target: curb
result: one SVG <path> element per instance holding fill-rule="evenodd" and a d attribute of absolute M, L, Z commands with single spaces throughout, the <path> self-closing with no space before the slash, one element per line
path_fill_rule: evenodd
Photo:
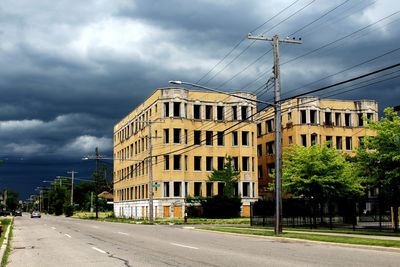
<path fill-rule="evenodd" d="M 0 265 L 3 259 L 4 255 L 5 254 L 9 239 L 10 231 L 13 221 L 13 219 L 11 219 L 11 223 L 9 224 L 5 233 L 4 239 L 2 245 L 1 243 L 0 252 Z"/>
<path fill-rule="evenodd" d="M 343 243 L 337 243 L 325 241 L 319 241 L 303 239 L 273 236 L 266 236 L 249 234 L 245 234 L 226 232 L 215 231 L 206 229 L 202 229 L 196 228 L 195 231 L 200 231 L 216 233 L 237 236 L 242 236 L 261 239 L 278 240 L 292 241 L 294 243 L 310 243 L 326 245 L 330 245 L 340 247 L 344 247 L 361 249 L 370 250 L 390 252 L 400 253 L 400 248 L 388 247 L 368 245 L 351 244 Z"/>

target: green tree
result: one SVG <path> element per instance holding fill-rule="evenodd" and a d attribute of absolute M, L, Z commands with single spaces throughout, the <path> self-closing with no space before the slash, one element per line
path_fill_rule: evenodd
<path fill-rule="evenodd" d="M 315 145 L 310 147 L 296 146 L 292 146 L 284 151 L 283 167 L 282 169 L 283 173 L 282 186 L 285 191 L 296 196 L 303 196 L 309 199 L 313 199 L 319 203 L 323 203 L 337 197 L 355 196 L 362 195 L 364 191 L 364 187 L 355 167 L 351 162 L 347 161 L 345 156 L 341 152 L 326 146 L 321 146 Z"/>
<path fill-rule="evenodd" d="M 384 117 L 376 122 L 372 121 L 368 121 L 368 127 L 371 129 L 376 131 L 376 136 L 370 137 L 365 137 L 364 144 L 357 152 L 357 160 L 360 172 L 368 179 L 369 184 L 373 187 L 378 187 L 381 195 L 383 195 L 388 198 L 394 208 L 395 230 L 396 232 L 398 229 L 398 209 L 400 202 L 400 120 L 400 116 L 395 112 L 393 108 L 386 108 L 384 111 Z"/>
<path fill-rule="evenodd" d="M 12 211 L 16 209 L 18 206 L 18 192 L 8 189 L 7 188 L 6 196 L 7 194 L 6 205 L 7 209 Z"/>
<path fill-rule="evenodd" d="M 53 213 L 58 216 L 59 215 L 63 214 L 64 208 L 65 203 L 68 201 L 68 196 L 66 188 L 63 186 L 58 184 L 54 184 L 49 192 L 49 213 Z"/>
<path fill-rule="evenodd" d="M 240 171 L 235 169 L 233 165 L 232 164 L 232 159 L 230 156 L 226 156 L 226 161 L 222 170 L 216 170 L 214 169 L 209 177 L 210 182 L 211 181 L 220 181 L 225 183 L 223 191 L 223 195 L 230 198 L 234 197 L 234 189 L 235 183 L 239 180 L 240 176 Z"/>

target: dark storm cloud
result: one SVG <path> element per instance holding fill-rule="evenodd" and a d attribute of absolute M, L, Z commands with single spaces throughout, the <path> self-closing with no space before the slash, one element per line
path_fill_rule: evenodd
<path fill-rule="evenodd" d="M 130 1 L 126 0 L 98 1 L 41 0 L 32 2 L 28 0 L 3 0 L 0 7 L 0 158 L 24 158 L 23 164 L 10 162 L 0 168 L 0 185 L 12 185 L 12 179 L 28 179 L 30 185 L 44 176 L 59 175 L 67 169 L 81 166 L 81 156 L 93 153 L 95 147 L 99 146 L 102 154 L 112 156 L 113 125 L 158 87 L 168 86 L 167 80 L 177 79 L 195 82 L 211 69 L 230 49 L 250 31 L 295 1 L 199 1 Z M 395 48 L 399 43 L 399 14 L 368 29 L 293 62 L 282 65 L 283 93 L 354 65 Z M 294 35 L 303 38 L 303 45 L 281 45 L 281 63 L 343 37 L 400 9 L 400 4 L 393 0 L 375 1 L 356 0 L 347 2 L 330 14 Z M 252 41 L 244 40 L 230 56 L 200 83 L 215 86 L 223 84 L 222 88 L 253 90 L 264 83 L 270 75 L 273 54 L 268 54 L 228 83 L 226 81 L 271 48 L 268 42 L 257 42 L 239 55 Z M 301 28 L 344 1 L 325 1 L 317 0 L 301 11 L 312 0 L 300 0 L 281 14 L 257 30 L 254 34 L 265 33 L 271 35 L 279 33 L 283 38 Z M 395 79 L 381 84 L 336 97 L 358 99 L 372 98 L 378 100 L 381 107 L 398 104 L 400 90 Z M 303 88 L 299 92 L 305 91 L 341 80 L 397 62 L 400 54 L 397 52 L 349 71 Z M 263 74 L 263 78 L 248 88 L 242 87 Z M 227 68 L 223 66 L 238 56 Z M 287 18 L 298 11 L 297 15 Z M 217 73 L 214 79 L 207 81 Z M 86 169 L 81 172 L 91 173 Z"/>

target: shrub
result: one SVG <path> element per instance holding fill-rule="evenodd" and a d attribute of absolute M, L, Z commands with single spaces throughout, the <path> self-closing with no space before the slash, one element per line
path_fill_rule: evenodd
<path fill-rule="evenodd" d="M 74 208 L 73 206 L 69 204 L 65 204 L 64 207 L 64 213 L 66 217 L 70 217 L 72 216 L 74 212 Z"/>
<path fill-rule="evenodd" d="M 210 218 L 231 218 L 240 217 L 240 209 L 242 204 L 240 198 L 231 198 L 224 196 L 215 196 L 202 201 L 201 200 L 201 204 L 203 209 L 203 217 Z"/>

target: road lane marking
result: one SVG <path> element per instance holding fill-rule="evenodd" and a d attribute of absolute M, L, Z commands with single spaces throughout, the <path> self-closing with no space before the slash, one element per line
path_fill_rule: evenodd
<path fill-rule="evenodd" d="M 129 236 L 129 234 L 127 233 L 122 232 L 118 232 L 118 234 Z"/>
<path fill-rule="evenodd" d="M 70 238 L 72 237 L 68 234 L 65 234 L 65 236 L 69 237 Z"/>
<path fill-rule="evenodd" d="M 91 227 L 94 228 L 98 229 L 100 227 L 92 225 Z"/>
<path fill-rule="evenodd" d="M 54 230 L 56 230 L 56 227 L 50 227 Z"/>
<path fill-rule="evenodd" d="M 196 250 L 200 248 L 184 245 L 176 243 L 169 243 L 172 245 L 181 247 L 186 248 L 192 249 L 196 249 Z"/>
<path fill-rule="evenodd" d="M 92 246 L 91 248 L 101 253 L 106 254 L 106 252 L 96 247 Z"/>
<path fill-rule="evenodd" d="M 187 227 L 183 227 L 183 229 L 195 229 L 195 227 L 189 226 L 185 226 Z"/>

